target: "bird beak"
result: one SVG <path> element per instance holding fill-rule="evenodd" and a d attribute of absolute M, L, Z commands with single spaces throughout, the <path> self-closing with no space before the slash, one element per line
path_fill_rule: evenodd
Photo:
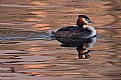
<path fill-rule="evenodd" d="M 96 23 L 94 22 L 90 20 L 89 23 Z"/>

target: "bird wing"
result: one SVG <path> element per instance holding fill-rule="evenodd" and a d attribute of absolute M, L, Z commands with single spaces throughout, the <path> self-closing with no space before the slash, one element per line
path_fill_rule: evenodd
<path fill-rule="evenodd" d="M 69 26 L 62 28 L 58 30 L 57 31 L 55 36 L 57 37 L 61 37 L 74 38 L 85 38 L 89 37 L 89 36 L 91 32 L 89 30 L 82 28 L 80 28 L 76 26 Z"/>

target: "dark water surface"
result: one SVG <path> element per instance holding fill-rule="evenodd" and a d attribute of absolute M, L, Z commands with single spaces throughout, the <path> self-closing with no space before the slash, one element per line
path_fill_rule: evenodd
<path fill-rule="evenodd" d="M 1 0 L 1 18 L 0 41 L 1 39 L 0 48 L 0 70 L 1 80 L 120 80 L 121 78 L 121 8 L 120 3 L 121 5 L 121 0 Z M 83 48 L 81 51 L 79 46 L 77 49 L 74 45 L 60 44 L 62 43 L 58 42 L 64 39 L 58 40 L 58 41 L 49 37 L 49 30 L 55 30 L 62 27 L 70 25 L 75 25 L 76 20 L 78 14 L 85 14 L 89 16 L 96 24 L 89 24 L 95 27 L 99 36 L 98 36 L 95 44 L 89 48 L 86 48 L 91 51 L 88 54 L 86 59 L 81 59 L 86 57 L 84 55 L 80 55 L 77 53 L 82 53 Z"/>

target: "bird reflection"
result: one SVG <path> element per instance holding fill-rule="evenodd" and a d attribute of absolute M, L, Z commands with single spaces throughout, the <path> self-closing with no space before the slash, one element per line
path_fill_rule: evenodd
<path fill-rule="evenodd" d="M 90 55 L 88 55 L 89 51 L 90 50 L 85 49 L 87 48 L 77 47 L 76 49 L 78 53 L 78 57 L 79 59 L 83 59 L 90 58 Z"/>
<path fill-rule="evenodd" d="M 76 47 L 76 49 L 78 53 L 78 58 L 81 59 L 86 59 L 91 57 L 89 54 L 90 50 L 86 49 L 88 48 L 92 48 L 94 44 L 96 41 L 96 37 L 91 37 L 93 38 L 81 39 L 75 39 L 61 38 L 56 38 L 58 42 L 59 41 L 61 44 L 62 42 L 61 47 Z"/>

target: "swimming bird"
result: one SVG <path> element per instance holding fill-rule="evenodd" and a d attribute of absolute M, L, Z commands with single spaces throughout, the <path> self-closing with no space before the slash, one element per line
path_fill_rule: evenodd
<path fill-rule="evenodd" d="M 72 39 L 77 38 L 82 38 L 80 39 L 89 38 L 95 36 L 96 36 L 96 31 L 94 27 L 93 29 L 93 27 L 86 24 L 90 23 L 95 23 L 93 22 L 89 19 L 90 18 L 85 15 L 78 15 L 77 24 L 76 22 L 77 26 L 70 26 L 64 27 L 60 29 L 57 30 L 54 34 L 55 37 L 60 38 L 74 38 Z"/>

